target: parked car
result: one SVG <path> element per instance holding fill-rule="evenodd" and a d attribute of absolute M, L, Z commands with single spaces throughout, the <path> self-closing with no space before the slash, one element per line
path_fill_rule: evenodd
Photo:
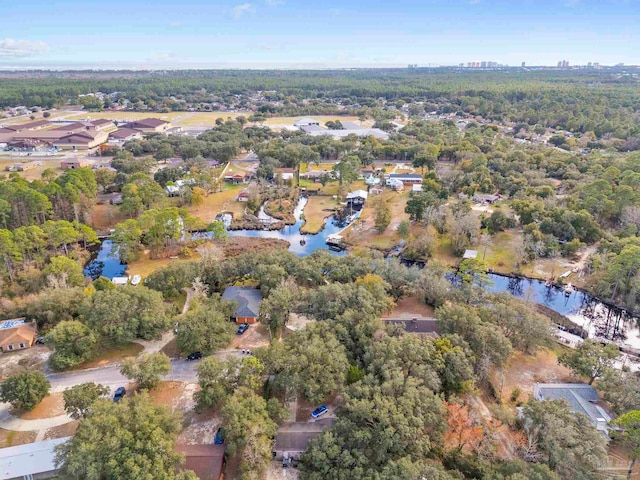
<path fill-rule="evenodd" d="M 311 414 L 311 415 L 313 418 L 317 418 L 327 413 L 328 411 L 328 407 L 324 405 L 315 409 Z"/>
<path fill-rule="evenodd" d="M 42 336 L 38 336 L 35 342 L 36 344 L 43 345 L 45 344 L 45 338 Z"/>
<path fill-rule="evenodd" d="M 126 391 L 125 387 L 118 387 L 115 391 L 113 399 L 116 403 L 120 401 L 126 395 Z"/>
<path fill-rule="evenodd" d="M 224 442 L 224 431 L 223 427 L 219 427 L 217 431 L 214 440 L 214 444 L 223 444 Z"/>
<path fill-rule="evenodd" d="M 249 327 L 249 324 L 247 323 L 242 323 L 238 326 L 237 333 L 239 335 L 241 335 L 246 332 Z"/>
<path fill-rule="evenodd" d="M 190 354 L 186 357 L 187 361 L 191 361 L 200 359 L 203 357 L 202 353 L 198 351 L 199 352 L 194 352 Z"/>

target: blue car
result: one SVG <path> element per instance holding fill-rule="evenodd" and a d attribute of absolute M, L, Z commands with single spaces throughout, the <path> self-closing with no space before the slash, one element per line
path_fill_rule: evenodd
<path fill-rule="evenodd" d="M 217 431 L 214 440 L 214 444 L 224 444 L 224 431 L 223 427 L 219 427 Z"/>
<path fill-rule="evenodd" d="M 328 407 L 324 405 L 315 409 L 311 414 L 311 415 L 313 418 L 317 418 L 323 415 L 328 412 Z"/>
<path fill-rule="evenodd" d="M 242 323 L 238 325 L 237 333 L 238 335 L 242 335 L 249 327 L 249 324 L 247 323 Z"/>
<path fill-rule="evenodd" d="M 123 387 L 118 387 L 115 391 L 113 399 L 114 402 L 118 403 L 126 394 L 126 389 Z"/>

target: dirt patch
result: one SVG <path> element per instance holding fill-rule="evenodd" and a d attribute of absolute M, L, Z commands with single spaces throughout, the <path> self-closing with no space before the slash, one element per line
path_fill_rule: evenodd
<path fill-rule="evenodd" d="M 492 372 L 491 381 L 499 395 L 501 394 L 503 402 L 509 402 L 513 390 L 517 387 L 522 391 L 518 401 L 526 401 L 533 392 L 534 384 L 539 383 L 562 383 L 572 380 L 571 370 L 557 363 L 557 354 L 549 349 L 540 349 L 535 355 L 531 355 L 516 351 L 509 361 L 508 367 L 504 369 L 504 379 L 500 372 Z"/>
<path fill-rule="evenodd" d="M 105 366 L 111 363 L 118 362 L 127 357 L 136 357 L 144 348 L 143 346 L 137 343 L 132 342 L 122 346 L 114 347 L 101 353 L 98 357 L 82 364 L 74 370 L 94 368 Z"/>
<path fill-rule="evenodd" d="M 171 358 L 180 358 L 180 353 L 177 346 L 177 338 L 174 338 L 168 342 L 165 346 L 161 348 L 160 352 L 163 353 Z"/>
<path fill-rule="evenodd" d="M 33 410 L 21 414 L 20 418 L 24 420 L 32 420 L 56 417 L 65 413 L 64 406 L 63 393 L 54 393 L 44 398 Z"/>
<path fill-rule="evenodd" d="M 411 315 L 415 315 L 425 317 L 434 317 L 434 308 L 431 306 L 426 304 L 416 297 L 402 297 L 396 304 L 395 308 L 389 312 L 384 314 L 383 318 L 390 318 L 405 317 Z"/>
<path fill-rule="evenodd" d="M 75 435 L 80 422 L 78 421 L 72 421 L 63 425 L 47 429 L 44 438 L 44 440 L 61 438 Z"/>
<path fill-rule="evenodd" d="M 120 211 L 119 206 L 107 204 L 95 205 L 91 210 L 89 217 L 89 223 L 98 233 L 109 233 L 109 230 L 113 228 L 118 223 L 124 221 L 127 217 Z"/>
<path fill-rule="evenodd" d="M 263 346 L 268 346 L 270 342 L 269 328 L 265 325 L 259 324 L 255 324 L 250 326 L 248 330 L 243 335 L 236 335 L 229 346 L 229 348 L 244 349 L 254 349 Z"/>
<path fill-rule="evenodd" d="M 0 427 L 0 448 L 3 448 L 31 443 L 35 441 L 37 434 L 35 431 L 31 432 L 21 432 L 2 429 Z"/>
<path fill-rule="evenodd" d="M 213 443 L 216 431 L 222 425 L 215 409 L 209 409 L 201 413 L 196 413 L 192 411 L 185 414 L 183 418 L 183 423 L 184 427 L 177 440 L 177 444 L 192 444 Z"/>
<path fill-rule="evenodd" d="M 45 366 L 51 352 L 48 348 L 40 345 L 35 345 L 32 348 L 8 353 L 2 353 L 0 356 L 0 381 L 10 376 L 32 370 L 42 370 Z"/>
<path fill-rule="evenodd" d="M 268 469 L 265 475 L 265 480 L 296 480 L 300 478 L 300 471 L 296 468 L 282 468 L 282 463 L 278 461 L 275 461 L 270 464 Z"/>
<path fill-rule="evenodd" d="M 160 382 L 160 385 L 149 392 L 150 397 L 155 404 L 159 406 L 165 406 L 169 408 L 174 412 L 179 412 L 184 413 L 194 410 L 195 403 L 193 398 L 194 394 L 200 387 L 196 384 L 190 384 L 173 381 Z"/>

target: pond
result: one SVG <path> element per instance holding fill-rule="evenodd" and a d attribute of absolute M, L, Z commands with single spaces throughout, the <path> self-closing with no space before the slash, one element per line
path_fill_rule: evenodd
<path fill-rule="evenodd" d="M 555 286 L 547 286 L 543 281 L 524 278 L 511 277 L 492 273 L 488 275 L 492 283 L 486 289 L 492 292 L 507 292 L 514 296 L 543 305 L 569 319 L 586 330 L 591 338 L 601 337 L 616 341 L 620 344 L 640 351 L 640 336 L 639 319 L 623 309 L 605 304 L 588 293 L 576 290 L 567 296 L 563 288 Z"/>
<path fill-rule="evenodd" d="M 102 276 L 111 279 L 114 277 L 123 276 L 128 265 L 121 263 L 119 257 L 117 249 L 113 252 L 113 241 L 107 239 L 102 242 L 99 248 L 86 265 L 83 271 L 84 275 L 90 277 L 94 280 Z"/>
<path fill-rule="evenodd" d="M 273 238 L 285 240 L 290 243 L 289 251 L 299 256 L 306 256 L 318 249 L 326 249 L 336 255 L 345 255 L 347 252 L 330 250 L 325 242 L 329 235 L 337 233 L 346 227 L 335 223 L 332 217 L 328 218 L 322 231 L 314 235 L 300 233 L 300 229 L 304 223 L 302 216 L 303 209 L 307 202 L 307 198 L 301 198 L 293 213 L 297 223 L 285 227 L 280 230 L 238 230 L 228 231 L 229 237 L 250 237 Z M 94 279 L 103 276 L 110 279 L 124 275 L 127 266 L 120 262 L 117 250 L 112 252 L 113 242 L 107 239 L 103 241 L 98 250 L 84 268 L 84 274 Z M 261 208 L 261 218 L 266 220 L 271 219 Z M 207 237 L 206 233 L 197 235 Z"/>
<path fill-rule="evenodd" d="M 295 225 L 288 225 L 280 230 L 238 230 L 228 231 L 229 237 L 249 237 L 272 238 L 287 240 L 290 244 L 289 251 L 301 257 L 309 255 L 318 249 L 326 249 L 337 255 L 345 255 L 347 252 L 330 250 L 326 242 L 328 236 L 339 232 L 345 228 L 345 225 L 338 225 L 334 220 L 333 216 L 328 218 L 322 231 L 317 234 L 301 234 L 300 230 L 304 223 L 302 214 L 308 200 L 303 197 L 299 201 L 293 213 L 296 220 Z M 261 218 L 267 219 L 268 215 L 261 208 Z"/>

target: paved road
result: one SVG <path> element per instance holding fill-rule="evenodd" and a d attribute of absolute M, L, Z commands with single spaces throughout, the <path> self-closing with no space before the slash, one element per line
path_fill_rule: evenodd
<path fill-rule="evenodd" d="M 93 382 L 101 384 L 114 389 L 130 381 L 119 372 L 119 365 L 110 366 L 77 371 L 49 374 L 47 377 L 51 384 L 51 390 L 54 392 L 59 392 L 79 384 L 87 382 Z M 186 382 L 197 382 L 196 370 L 198 362 L 190 362 L 181 359 L 179 360 L 172 360 L 172 372 L 168 375 L 164 377 L 164 380 Z"/>

